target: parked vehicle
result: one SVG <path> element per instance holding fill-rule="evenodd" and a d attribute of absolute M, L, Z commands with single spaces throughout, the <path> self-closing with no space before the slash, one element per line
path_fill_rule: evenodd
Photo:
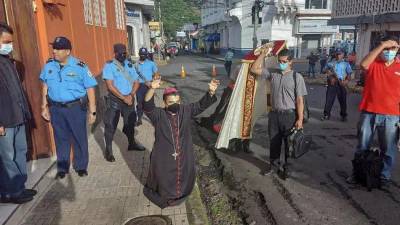
<path fill-rule="evenodd" d="M 171 57 L 174 57 L 178 55 L 179 49 L 178 51 L 178 46 L 176 42 L 172 42 L 168 44 L 167 47 L 167 55 Z"/>

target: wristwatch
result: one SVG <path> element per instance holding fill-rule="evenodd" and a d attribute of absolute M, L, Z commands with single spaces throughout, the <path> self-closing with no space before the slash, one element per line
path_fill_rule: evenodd
<path fill-rule="evenodd" d="M 91 115 L 96 116 L 96 112 L 91 112 Z"/>

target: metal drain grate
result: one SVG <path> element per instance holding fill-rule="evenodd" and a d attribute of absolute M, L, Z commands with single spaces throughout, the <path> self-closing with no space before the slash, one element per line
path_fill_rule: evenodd
<path fill-rule="evenodd" d="M 171 219 L 165 216 L 157 215 L 156 216 L 152 215 L 153 216 L 145 216 L 129 219 L 126 223 L 125 221 L 124 225 L 172 225 L 172 223 Z"/>

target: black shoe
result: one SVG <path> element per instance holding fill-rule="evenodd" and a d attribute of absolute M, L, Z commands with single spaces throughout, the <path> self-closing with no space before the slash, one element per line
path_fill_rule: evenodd
<path fill-rule="evenodd" d="M 28 202 L 34 199 L 32 195 L 25 194 L 24 191 L 22 194 L 16 197 L 5 197 L 1 198 L 0 202 L 3 203 L 8 203 L 19 204 L 23 204 Z"/>
<path fill-rule="evenodd" d="M 128 149 L 128 151 L 145 151 L 146 149 L 144 146 L 136 142 L 129 144 Z"/>
<path fill-rule="evenodd" d="M 384 177 L 381 177 L 381 187 L 385 187 L 385 188 L 389 187 L 390 183 L 391 185 L 391 180 Z"/>
<path fill-rule="evenodd" d="M 32 196 L 32 197 L 36 195 L 37 193 L 37 191 L 33 189 L 25 189 L 23 192 L 23 194 Z"/>
<path fill-rule="evenodd" d="M 348 122 L 347 117 L 341 117 L 341 121 L 343 122 L 347 122 L 347 120 Z"/>
<path fill-rule="evenodd" d="M 88 174 L 87 170 L 78 170 L 77 172 L 80 177 L 84 177 L 89 175 Z"/>
<path fill-rule="evenodd" d="M 65 172 L 57 172 L 56 177 L 55 175 L 55 179 L 61 179 L 65 178 L 66 174 Z"/>
<path fill-rule="evenodd" d="M 325 115 L 320 118 L 322 122 L 323 121 L 331 119 L 328 117 L 330 116 Z"/>
<path fill-rule="evenodd" d="M 261 170 L 261 173 L 262 176 L 267 176 L 272 174 L 273 172 L 273 170 L 271 166 L 266 167 L 262 172 Z"/>
<path fill-rule="evenodd" d="M 252 151 L 250 149 L 250 140 L 245 140 L 243 141 L 242 142 L 242 148 L 243 152 L 248 153 L 252 153 Z"/>
<path fill-rule="evenodd" d="M 351 184 L 349 185 L 353 185 L 358 184 L 358 180 L 357 182 L 355 175 L 353 174 L 346 179 L 346 183 Z"/>
<path fill-rule="evenodd" d="M 115 156 L 114 158 L 113 154 L 106 154 L 105 157 L 106 161 L 111 162 L 115 162 Z"/>
<path fill-rule="evenodd" d="M 142 119 L 141 118 L 139 119 L 138 120 L 135 125 L 137 126 L 141 126 L 142 124 Z"/>

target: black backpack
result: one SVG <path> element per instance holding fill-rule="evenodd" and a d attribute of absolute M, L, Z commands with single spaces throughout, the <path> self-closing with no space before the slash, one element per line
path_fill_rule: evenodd
<path fill-rule="evenodd" d="M 354 176 L 356 181 L 360 184 L 366 187 L 370 192 L 374 188 L 381 188 L 381 173 L 383 169 L 384 164 L 383 163 L 383 155 L 379 149 L 373 149 L 365 151 L 355 155 L 355 157 L 352 161 L 353 169 Z"/>

